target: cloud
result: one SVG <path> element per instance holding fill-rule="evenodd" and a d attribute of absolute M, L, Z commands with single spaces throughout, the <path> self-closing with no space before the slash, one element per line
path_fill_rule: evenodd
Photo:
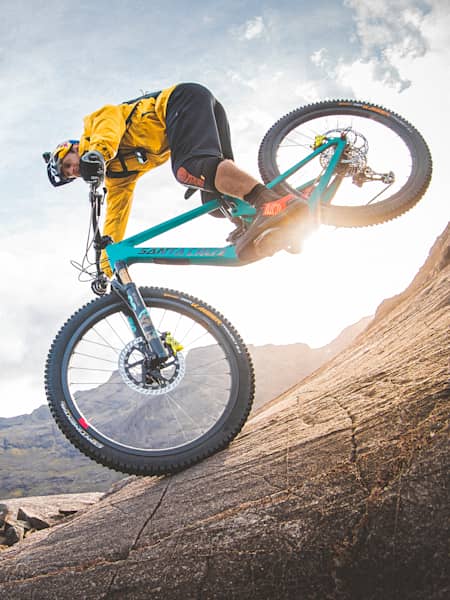
<path fill-rule="evenodd" d="M 423 19 L 430 11 L 430 3 L 419 0 L 398 0 L 394 3 L 389 0 L 344 0 L 345 5 L 353 10 L 353 18 L 355 25 L 355 36 L 359 43 L 361 52 L 360 59 L 373 64 L 375 77 L 385 84 L 400 91 L 407 89 L 412 84 L 409 80 L 404 78 L 395 64 L 397 59 L 406 57 L 415 58 L 422 56 L 426 53 L 428 46 L 422 30 Z"/>
<path fill-rule="evenodd" d="M 198 81 L 208 86 L 225 106 L 230 120 L 235 155 L 239 165 L 257 177 L 258 146 L 267 129 L 284 114 L 304 104 L 331 97 L 358 96 L 391 106 L 400 103 L 399 113 L 406 107 L 414 124 L 435 122 L 436 140 L 443 145 L 447 97 L 437 91 L 448 61 L 448 11 L 441 0 L 435 0 L 431 17 L 427 12 L 431 3 L 418 0 L 318 0 L 313 3 L 279 0 L 275 3 L 233 0 L 228 2 L 192 0 L 187 20 L 185 1 L 172 0 L 161 6 L 139 0 L 131 13 L 123 2 L 79 0 L 76 11 L 60 0 L 49 0 L 35 12 L 33 0 L 19 0 L 5 5 L 0 23 L 0 106 L 2 117 L 0 144 L 3 154 L 1 221 L 3 229 L 3 277 L 0 286 L 3 329 L 0 362 L 4 366 L 0 389 L 2 397 L 13 397 L 9 390 L 16 390 L 16 412 L 20 412 L 42 387 L 43 364 L 52 337 L 67 317 L 90 296 L 89 286 L 79 286 L 68 259 L 80 259 L 84 248 L 89 207 L 82 181 L 59 191 L 49 187 L 40 153 L 65 138 L 79 136 L 83 116 L 103 105 L 139 95 L 139 89 L 154 90 L 179 81 Z M 273 331 L 294 341 L 309 341 L 306 328 L 320 328 L 321 314 L 303 324 L 296 318 L 284 327 L 275 321 L 262 330 L 256 316 L 246 316 L 241 297 L 255 298 L 255 272 L 264 281 L 276 279 L 275 265 L 293 265 L 286 277 L 260 289 L 270 305 L 279 302 L 281 284 L 285 286 L 284 298 L 303 303 L 315 274 L 301 275 L 302 261 L 289 263 L 285 256 L 246 269 L 208 271 L 198 268 L 135 266 L 139 282 L 179 288 L 204 298 L 219 308 L 260 343 L 269 343 Z M 168 165 L 141 179 L 128 228 L 130 234 L 196 205 L 196 196 L 187 203 L 183 198 L 183 188 L 175 183 Z M 201 237 L 191 226 L 178 230 L 174 245 L 198 245 L 208 233 L 207 245 L 221 244 L 230 230 L 226 224 L 206 217 Z M 435 64 L 433 111 L 423 110 L 431 98 L 428 83 L 411 63 L 430 64 L 428 44 L 439 44 L 439 57 Z M 383 283 L 373 277 L 373 285 L 380 299 L 385 297 Z M 423 91 L 419 103 L 409 100 L 418 89 Z M 298 295 L 289 286 L 292 280 L 300 282 Z M 410 79 L 415 84 L 399 97 L 398 90 L 405 89 Z M 425 232 L 423 227 L 415 233 L 415 242 Z"/>
<path fill-rule="evenodd" d="M 263 34 L 265 27 L 262 16 L 257 16 L 252 20 L 248 21 L 245 25 L 245 30 L 244 35 L 245 39 L 249 40 L 254 39 L 259 37 Z"/>
<path fill-rule="evenodd" d="M 244 24 L 238 25 L 233 25 L 230 30 L 232 35 L 236 38 L 241 41 L 248 41 L 260 38 L 262 38 L 264 33 L 267 32 L 267 24 L 263 16 L 255 16 L 245 21 Z"/>
<path fill-rule="evenodd" d="M 312 63 L 319 67 L 326 67 L 329 61 L 328 57 L 327 56 L 328 52 L 327 52 L 326 48 L 321 48 L 313 53 L 310 58 Z"/>

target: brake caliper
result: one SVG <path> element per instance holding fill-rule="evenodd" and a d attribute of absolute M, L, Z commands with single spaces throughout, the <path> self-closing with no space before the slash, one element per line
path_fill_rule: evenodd
<path fill-rule="evenodd" d="M 183 350 L 184 349 L 183 345 L 178 342 L 172 335 L 171 333 L 167 332 L 161 336 L 164 340 L 165 345 L 171 350 L 174 356 L 176 356 L 178 352 Z"/>
<path fill-rule="evenodd" d="M 315 150 L 321 146 L 327 141 L 327 137 L 324 135 L 316 135 L 314 141 L 313 146 L 312 144 L 312 149 Z"/>

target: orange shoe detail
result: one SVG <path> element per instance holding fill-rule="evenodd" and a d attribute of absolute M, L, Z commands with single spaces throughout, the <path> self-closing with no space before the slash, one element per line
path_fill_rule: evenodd
<path fill-rule="evenodd" d="M 286 209 L 287 206 L 290 201 L 294 197 L 293 194 L 288 194 L 286 196 L 276 200 L 265 203 L 262 206 L 262 215 L 267 217 L 274 216 L 279 214 Z"/>

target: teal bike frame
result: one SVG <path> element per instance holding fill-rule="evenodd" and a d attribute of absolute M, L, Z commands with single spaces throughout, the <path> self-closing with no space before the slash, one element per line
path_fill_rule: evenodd
<path fill-rule="evenodd" d="M 234 245 L 230 245 L 223 247 L 144 247 L 139 245 L 164 233 L 220 208 L 222 204 L 221 200 L 217 199 L 182 214 L 117 243 L 110 244 L 105 248 L 113 272 L 118 265 L 128 266 L 134 263 L 153 263 L 169 265 L 181 264 L 223 266 L 240 266 L 246 264 L 237 257 Z M 318 155 L 334 145 L 335 151 L 327 167 L 319 180 L 309 181 L 297 188 L 299 192 L 307 189 L 314 185 L 313 193 L 307 199 L 310 211 L 314 213 L 321 203 L 330 203 L 336 192 L 341 181 L 341 177 L 334 172 L 340 160 L 346 144 L 345 139 L 337 138 L 329 138 L 314 149 L 312 153 L 267 184 L 267 188 L 272 188 L 298 171 L 306 164 Z M 250 222 L 255 214 L 255 208 L 246 202 L 237 198 L 225 197 L 233 206 L 231 213 L 233 218 L 241 218 L 246 221 Z"/>

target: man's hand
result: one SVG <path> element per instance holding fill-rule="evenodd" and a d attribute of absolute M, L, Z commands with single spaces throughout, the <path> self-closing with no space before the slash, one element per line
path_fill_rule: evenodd
<path fill-rule="evenodd" d="M 105 174 L 105 162 L 103 157 L 100 152 L 93 150 L 82 155 L 80 159 L 80 174 L 84 181 L 91 183 L 100 183 L 103 181 Z"/>

